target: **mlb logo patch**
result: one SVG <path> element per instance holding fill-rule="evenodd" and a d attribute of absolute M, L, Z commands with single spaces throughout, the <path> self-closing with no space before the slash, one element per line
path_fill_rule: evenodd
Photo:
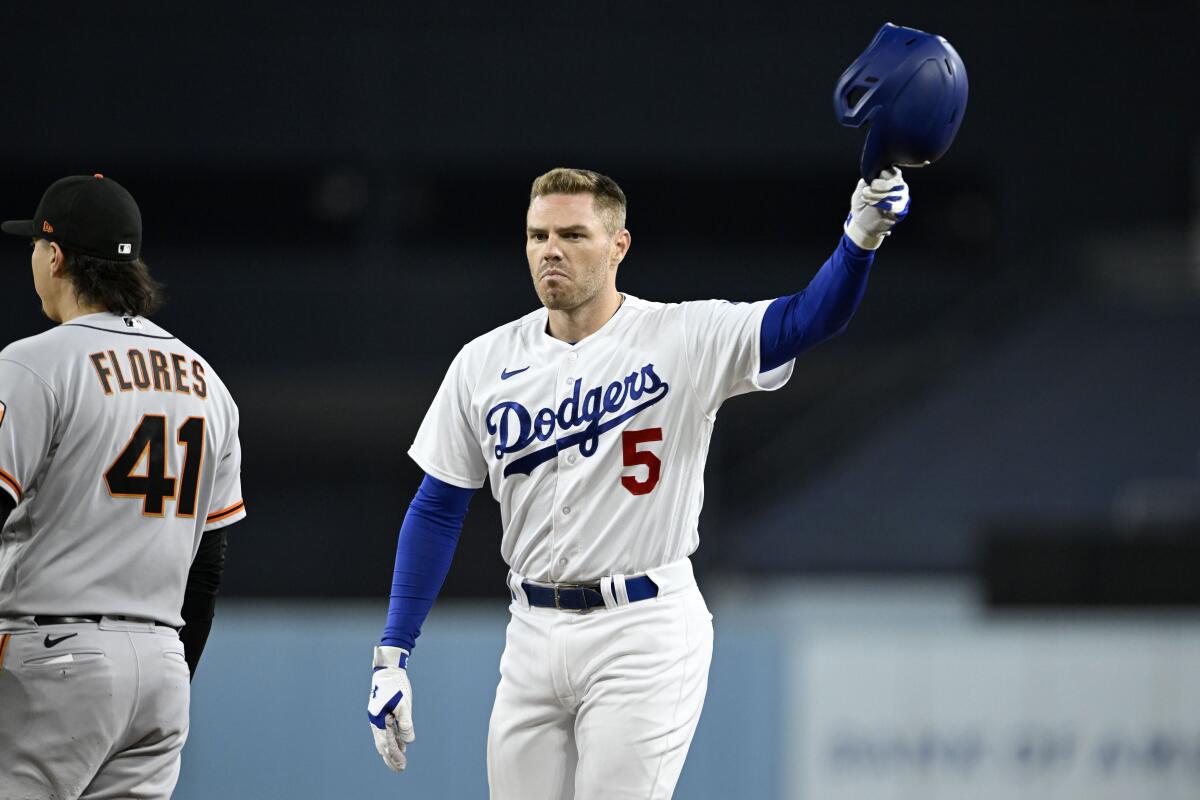
<path fill-rule="evenodd" d="M 119 243 L 117 249 L 119 254 L 124 255 L 131 254 L 132 250 L 132 243 Z"/>

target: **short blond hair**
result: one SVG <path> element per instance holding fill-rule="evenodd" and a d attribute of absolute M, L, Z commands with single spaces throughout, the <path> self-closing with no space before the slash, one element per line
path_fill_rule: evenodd
<path fill-rule="evenodd" d="M 608 233 L 614 233 L 623 229 L 626 221 L 627 203 L 625 194 L 614 180 L 602 174 L 590 170 L 560 167 L 551 170 L 535 179 L 531 188 L 530 203 L 538 197 L 554 194 L 592 194 L 597 214 L 603 219 Z"/>

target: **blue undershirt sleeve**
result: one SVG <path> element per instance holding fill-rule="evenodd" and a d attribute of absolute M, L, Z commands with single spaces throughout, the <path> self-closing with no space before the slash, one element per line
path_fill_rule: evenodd
<path fill-rule="evenodd" d="M 760 372 L 766 372 L 785 364 L 806 350 L 844 330 L 858 307 L 865 290 L 874 252 L 859 247 L 843 235 L 838 246 L 804 290 L 792 295 L 778 298 L 767 307 L 761 325 Z"/>
<path fill-rule="evenodd" d="M 407 512 L 399 532 L 387 622 L 381 641 L 381 645 L 399 647 L 412 652 L 416 639 L 448 572 L 474 490 L 456 487 L 426 474 Z"/>

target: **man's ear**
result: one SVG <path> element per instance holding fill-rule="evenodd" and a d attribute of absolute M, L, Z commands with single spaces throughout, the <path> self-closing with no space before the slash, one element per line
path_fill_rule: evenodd
<path fill-rule="evenodd" d="M 611 266 L 616 267 L 623 261 L 628 252 L 631 245 L 631 235 L 628 229 L 622 229 L 616 236 L 614 240 L 613 260 Z"/>
<path fill-rule="evenodd" d="M 54 277 L 65 277 L 65 254 L 57 242 L 50 241 L 48 243 L 52 251 L 51 274 Z"/>

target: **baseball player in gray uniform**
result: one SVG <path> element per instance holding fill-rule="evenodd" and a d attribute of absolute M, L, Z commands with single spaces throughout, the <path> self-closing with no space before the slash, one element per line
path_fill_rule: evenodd
<path fill-rule="evenodd" d="M 542 308 L 468 342 L 454 360 L 408 452 L 426 474 L 400 529 L 387 626 L 375 654 L 368 714 L 377 749 L 390 768 L 404 770 L 415 734 L 407 659 L 447 571 L 472 493 L 487 482 L 500 505 L 511 615 L 487 740 L 488 777 L 493 800 L 639 800 L 671 797 L 701 713 L 713 643 L 711 617 L 695 582 L 689 557 L 697 547 L 704 467 L 716 412 L 733 395 L 783 387 L 800 352 L 844 329 L 862 297 L 875 250 L 908 210 L 908 189 L 898 168 L 855 188 L 840 242 L 808 286 L 795 294 L 751 303 L 719 301 L 656 303 L 617 292 L 616 275 L 631 246 L 624 194 L 613 180 L 588 170 L 555 169 L 534 181 L 526 221 L 526 258 Z"/>
<path fill-rule="evenodd" d="M 215 371 L 198 353 L 146 317 L 159 303 L 160 291 L 140 257 L 143 224 L 134 198 L 116 182 L 99 175 L 59 179 L 45 192 L 33 220 L 3 222 L 3 231 L 30 239 L 33 282 L 45 314 L 58 326 L 0 350 L 0 798 L 168 798 L 174 789 L 188 728 L 189 680 L 207 636 L 224 558 L 224 528 L 246 516 L 241 494 L 237 407 Z"/>

